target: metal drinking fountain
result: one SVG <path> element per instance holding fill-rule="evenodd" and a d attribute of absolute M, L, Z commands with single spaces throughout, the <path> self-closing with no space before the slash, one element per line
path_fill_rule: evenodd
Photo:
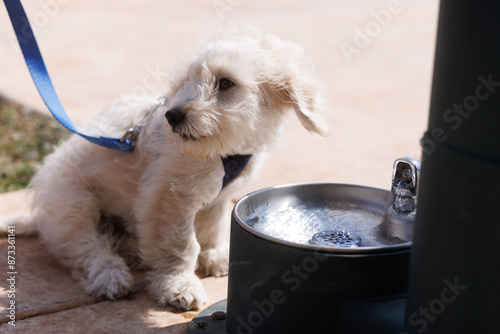
<path fill-rule="evenodd" d="M 400 158 L 395 161 L 393 168 L 392 191 L 354 185 L 320 183 L 285 185 L 260 190 L 243 197 L 235 206 L 232 216 L 228 299 L 211 306 L 192 321 L 188 328 L 188 333 L 227 333 L 231 334 L 250 333 L 303 333 L 309 331 L 316 333 L 395 333 L 403 328 L 405 297 L 416 205 L 420 162 L 409 158 Z"/>

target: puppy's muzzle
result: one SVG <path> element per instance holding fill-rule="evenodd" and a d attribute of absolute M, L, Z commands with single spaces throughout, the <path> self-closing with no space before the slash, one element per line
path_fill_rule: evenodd
<path fill-rule="evenodd" d="M 174 129 L 181 124 L 185 120 L 186 116 L 183 110 L 179 108 L 172 108 L 165 113 L 165 116 L 168 122 L 171 126 Z"/>

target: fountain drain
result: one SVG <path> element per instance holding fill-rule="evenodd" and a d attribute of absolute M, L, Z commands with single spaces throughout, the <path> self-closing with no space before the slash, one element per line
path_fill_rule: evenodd
<path fill-rule="evenodd" d="M 310 239 L 310 244 L 328 246 L 351 247 L 355 247 L 359 246 L 361 242 L 361 238 L 355 234 L 345 231 L 325 231 L 314 234 L 311 240 Z"/>

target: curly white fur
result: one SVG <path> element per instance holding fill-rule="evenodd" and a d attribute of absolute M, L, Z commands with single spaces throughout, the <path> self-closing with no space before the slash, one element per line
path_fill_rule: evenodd
<path fill-rule="evenodd" d="M 21 215 L 0 219 L 1 228 L 17 223 L 17 233 L 38 231 L 50 251 L 72 270 L 74 276 L 79 279 L 89 294 L 115 299 L 125 296 L 133 285 L 129 265 L 142 261 L 151 267 L 151 291 L 159 302 L 187 310 L 200 307 L 207 297 L 195 272 L 196 268 L 210 275 L 227 275 L 228 263 L 228 247 L 227 234 L 232 197 L 235 191 L 254 179 L 268 150 L 281 140 L 286 117 L 294 111 L 306 129 L 324 136 L 328 128 L 316 111 L 321 100 L 307 59 L 298 45 L 249 29 L 241 31 L 230 29 L 217 39 L 208 42 L 199 55 L 187 65 L 174 81 L 167 102 L 150 117 L 138 140 L 136 150 L 130 154 L 114 151 L 94 145 L 75 135 L 47 158 L 31 183 L 34 190 L 33 215 L 29 217 Z M 139 100 L 123 97 L 113 103 L 83 130 L 94 135 L 121 136 L 125 130 L 140 124 L 154 107 L 154 98 L 144 98 Z M 220 158 L 231 154 L 253 154 L 242 174 L 221 191 L 224 172 Z M 182 111 L 185 119 L 171 128 L 163 114 L 175 108 Z M 220 87 L 222 79 L 229 81 L 231 87 Z"/>

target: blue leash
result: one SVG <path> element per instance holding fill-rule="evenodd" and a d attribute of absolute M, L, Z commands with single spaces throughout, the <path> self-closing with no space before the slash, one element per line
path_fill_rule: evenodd
<path fill-rule="evenodd" d="M 64 109 L 56 93 L 45 65 L 30 24 L 20 0 L 4 0 L 12 24 L 28 68 L 40 95 L 53 116 L 67 129 L 83 137 L 93 143 L 107 148 L 114 149 L 129 153 L 134 151 L 134 145 L 137 134 L 134 129 L 129 129 L 123 138 L 93 137 L 80 133 L 69 118 Z"/>

